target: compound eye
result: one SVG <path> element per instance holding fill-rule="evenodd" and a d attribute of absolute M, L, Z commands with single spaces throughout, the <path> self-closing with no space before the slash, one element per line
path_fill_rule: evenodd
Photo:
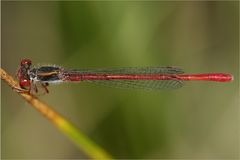
<path fill-rule="evenodd" d="M 20 80 L 20 86 L 24 88 L 25 87 L 29 87 L 30 85 L 30 80 L 29 80 L 24 79 Z"/>
<path fill-rule="evenodd" d="M 26 66 L 30 66 L 32 63 L 30 59 L 22 59 L 21 62 L 22 67 L 23 65 Z"/>

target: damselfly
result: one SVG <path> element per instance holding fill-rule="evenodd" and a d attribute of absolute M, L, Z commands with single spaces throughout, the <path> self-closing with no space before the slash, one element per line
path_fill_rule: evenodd
<path fill-rule="evenodd" d="M 20 64 L 17 76 L 22 90 L 29 92 L 38 92 L 38 85 L 44 88 L 47 93 L 48 91 L 47 86 L 54 83 L 69 82 L 75 82 L 86 81 L 104 85 L 122 88 L 129 88 L 148 89 L 152 90 L 167 89 L 174 89 L 179 88 L 183 86 L 183 81 L 193 81 L 197 80 L 202 81 L 229 82 L 233 80 L 233 76 L 231 74 L 219 73 L 193 74 L 184 74 L 183 70 L 179 68 L 173 67 L 155 67 L 133 68 L 117 68 L 95 69 L 65 69 L 59 66 L 51 65 L 42 66 L 36 67 L 32 67 L 32 62 L 28 59 L 23 59 Z"/>

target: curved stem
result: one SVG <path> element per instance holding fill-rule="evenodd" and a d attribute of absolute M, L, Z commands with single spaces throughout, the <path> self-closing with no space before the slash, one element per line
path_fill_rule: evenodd
<path fill-rule="evenodd" d="M 110 155 L 99 146 L 95 143 L 89 138 L 85 135 L 73 125 L 50 107 L 45 103 L 40 100 L 36 97 L 27 93 L 23 92 L 19 92 L 16 88 L 20 88 L 20 87 L 17 81 L 16 81 L 1 68 L 0 69 L 0 73 L 1 79 L 5 81 L 13 90 L 17 91 L 18 94 L 34 108 L 47 118 L 50 122 L 64 134 L 72 140 L 72 142 L 76 144 L 78 148 L 82 151 L 88 156 L 95 159 L 112 159 Z"/>

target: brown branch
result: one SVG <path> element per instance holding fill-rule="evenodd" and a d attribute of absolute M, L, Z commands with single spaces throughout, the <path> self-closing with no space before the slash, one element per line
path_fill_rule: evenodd
<path fill-rule="evenodd" d="M 55 111 L 51 109 L 48 105 L 41 101 L 35 96 L 22 92 L 17 91 L 16 87 L 17 88 L 21 88 L 20 87 L 17 81 L 16 81 L 1 68 L 0 67 L 0 71 L 1 79 L 3 80 L 15 91 L 20 94 L 23 99 L 25 100 L 33 107 L 41 113 L 47 118 L 55 124 L 57 120 L 61 118 L 60 114 L 59 114 Z"/>
<path fill-rule="evenodd" d="M 34 108 L 38 111 L 43 115 L 58 128 L 61 132 L 67 136 L 87 155 L 92 158 L 97 159 L 111 159 L 111 157 L 106 151 L 96 144 L 68 121 L 55 111 L 50 108 L 47 104 L 41 101 L 36 97 L 30 94 L 23 92 L 18 92 L 20 91 L 16 88 L 20 88 L 20 87 L 17 81 L 16 81 L 1 68 L 0 69 L 0 75 L 2 80 L 3 80 L 15 91 Z"/>

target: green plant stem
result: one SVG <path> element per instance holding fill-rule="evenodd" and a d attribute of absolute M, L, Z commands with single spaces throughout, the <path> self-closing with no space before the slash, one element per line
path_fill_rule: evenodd
<path fill-rule="evenodd" d="M 15 91 L 34 108 L 42 114 L 64 134 L 71 139 L 74 144 L 89 157 L 95 159 L 112 159 L 112 157 L 103 149 L 95 143 L 83 133 L 79 130 L 73 125 L 50 107 L 45 103 L 40 100 L 36 97 L 32 95 L 23 92 L 19 92 L 18 88 L 20 87 L 17 81 L 16 81 L 2 69 L 0 67 L 0 75 L 2 80 L 3 80 Z"/>

